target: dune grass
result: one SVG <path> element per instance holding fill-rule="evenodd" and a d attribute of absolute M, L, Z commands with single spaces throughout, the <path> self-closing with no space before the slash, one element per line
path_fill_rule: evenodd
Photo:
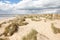
<path fill-rule="evenodd" d="M 9 40 L 9 38 L 0 38 L 0 40 Z"/>
<path fill-rule="evenodd" d="M 13 24 L 11 24 L 7 27 L 5 29 L 4 33 L 1 34 L 2 37 L 2 35 L 7 36 L 11 36 L 16 32 L 18 31 L 18 26 L 17 25 L 12 23 Z"/>
<path fill-rule="evenodd" d="M 9 22 L 12 22 L 18 26 L 23 26 L 28 24 L 29 23 L 24 21 L 26 21 L 24 17 L 19 18 L 21 17 L 17 17 L 11 21 Z"/>
<path fill-rule="evenodd" d="M 38 32 L 37 31 L 32 29 L 32 31 L 30 33 L 23 37 L 23 40 L 37 40 L 37 36 L 36 36 Z"/>
<path fill-rule="evenodd" d="M 60 33 L 60 28 L 56 28 L 52 22 L 51 27 L 52 29 L 55 34 Z"/>

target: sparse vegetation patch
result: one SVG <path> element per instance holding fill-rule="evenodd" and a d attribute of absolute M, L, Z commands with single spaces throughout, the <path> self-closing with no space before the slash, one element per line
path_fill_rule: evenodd
<path fill-rule="evenodd" d="M 37 40 L 37 33 L 39 33 L 35 30 L 33 30 L 28 34 L 26 35 L 28 36 L 24 36 L 23 39 L 24 40 Z"/>
<path fill-rule="evenodd" d="M 54 24 L 52 22 L 51 27 L 52 29 L 55 34 L 60 33 L 60 28 L 56 28 Z"/>

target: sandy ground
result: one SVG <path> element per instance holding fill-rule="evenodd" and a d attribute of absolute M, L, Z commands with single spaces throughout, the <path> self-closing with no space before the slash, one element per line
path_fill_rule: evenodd
<path fill-rule="evenodd" d="M 28 18 L 27 17 L 26 22 L 30 23 L 28 25 L 20 26 L 19 27 L 18 32 L 17 33 L 13 33 L 15 34 L 9 37 L 10 39 L 11 40 L 22 40 L 22 38 L 23 36 L 28 34 L 31 30 L 32 29 L 34 29 L 41 34 L 43 34 L 49 38 L 50 39 L 49 40 L 56 40 L 60 40 L 60 34 L 54 34 L 51 28 L 51 23 L 54 23 L 57 28 L 60 28 L 59 25 L 60 27 L 60 20 L 51 20 L 53 21 L 49 20 L 45 20 L 47 21 L 45 23 L 44 20 L 38 21 L 32 21 L 32 20 Z M 40 38 L 39 34 L 38 36 L 38 40 L 48 40 L 49 39 L 47 39 L 43 37 L 44 38 Z M 0 33 L 2 33 L 3 32 L 5 27 L 1 27 L 3 28 L 0 28 Z M 7 23 L 7 25 L 8 25 L 8 24 Z"/>

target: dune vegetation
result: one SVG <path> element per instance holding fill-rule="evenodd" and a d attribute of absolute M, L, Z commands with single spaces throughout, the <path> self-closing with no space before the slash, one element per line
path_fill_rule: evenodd
<path fill-rule="evenodd" d="M 22 40 L 37 40 L 37 34 L 41 35 L 39 36 L 43 40 L 43 39 L 48 39 L 49 40 L 50 37 L 48 37 L 45 35 L 43 33 L 46 33 L 47 35 L 49 32 L 53 34 L 57 34 L 60 33 L 60 28 L 57 27 L 55 26 L 56 24 L 53 24 L 57 22 L 58 25 L 57 26 L 59 26 L 59 22 L 60 22 L 60 14 L 35 14 L 33 15 L 32 13 L 31 15 L 24 15 L 24 16 L 17 15 L 16 17 L 13 18 L 13 19 L 10 19 L 5 21 L 0 22 L 0 40 L 10 40 L 8 39 L 9 37 L 12 37 L 13 36 L 13 39 L 14 37 L 17 38 L 17 37 L 13 36 L 15 33 L 18 33 L 16 35 L 18 35 L 18 36 L 23 35 L 19 33 L 22 33 L 22 31 L 26 31 L 26 28 L 29 32 L 30 28 L 33 28 L 27 35 L 25 35 L 22 37 Z M 50 28 L 51 28 L 52 32 L 50 31 Z M 4 29 L 4 30 L 1 30 L 1 29 Z M 8 38 L 5 38 L 5 37 L 8 37 Z M 40 34 L 40 32 L 42 33 Z M 48 34 L 51 35 L 51 34 Z M 28 24 L 30 24 L 28 25 Z M 37 31 L 39 31 L 37 32 Z M 49 31 L 47 32 L 47 31 Z M 41 40 L 39 39 L 39 40 Z M 59 21 L 59 22 L 58 21 Z M 47 26 L 47 27 L 46 27 Z M 22 28 L 22 29 L 21 28 Z M 49 29 L 48 29 L 49 28 Z M 24 33 L 24 32 L 23 33 Z M 54 36 L 54 35 L 53 35 Z M 54 40 L 55 40 L 55 39 Z"/>
<path fill-rule="evenodd" d="M 52 23 L 51 22 L 51 27 L 53 31 L 53 33 L 58 34 L 56 33 L 60 33 L 60 28 L 56 28 L 54 24 Z"/>
<path fill-rule="evenodd" d="M 27 36 L 25 36 L 21 39 L 26 40 L 37 40 L 37 36 L 38 32 L 37 31 L 32 29 L 32 30 L 28 35 L 27 33 Z"/>

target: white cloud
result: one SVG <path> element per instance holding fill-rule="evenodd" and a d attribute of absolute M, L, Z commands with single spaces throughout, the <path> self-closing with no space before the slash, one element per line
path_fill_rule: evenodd
<path fill-rule="evenodd" d="M 58 0 L 39 0 L 35 1 L 29 0 L 24 0 L 17 4 L 18 7 L 25 7 L 23 8 L 28 7 L 45 7 L 45 5 L 54 6 L 60 6 L 60 1 Z"/>
<path fill-rule="evenodd" d="M 9 0 L 8 2 L 7 0 L 6 3 L 0 2 L 0 10 L 4 10 L 8 12 L 11 11 L 13 11 L 10 13 L 58 13 L 58 12 L 60 9 L 60 0 L 23 0 L 18 3 L 16 4 L 10 4 Z M 19 10 L 21 9 L 29 9 L 27 10 Z M 30 9 L 38 9 L 36 10 L 28 10 Z M 38 10 L 39 9 L 41 10 Z M 60 12 L 59 11 L 59 13 L 60 13 Z"/>
<path fill-rule="evenodd" d="M 6 3 L 0 2 L 0 9 L 3 10 L 7 10 L 13 7 L 12 6 L 12 5 L 8 3 Z"/>
<path fill-rule="evenodd" d="M 41 13 L 58 13 L 57 9 L 58 10 L 60 10 L 60 0 L 34 0 L 36 1 L 28 0 L 24 0 L 22 1 L 15 6 L 15 9 L 38 9 L 36 8 L 40 9 L 40 11 L 36 10 L 32 10 L 31 12 L 31 10 L 25 11 L 23 12 L 26 13 L 38 13 L 36 12 Z M 43 9 L 43 10 L 42 11 L 42 9 Z"/>

